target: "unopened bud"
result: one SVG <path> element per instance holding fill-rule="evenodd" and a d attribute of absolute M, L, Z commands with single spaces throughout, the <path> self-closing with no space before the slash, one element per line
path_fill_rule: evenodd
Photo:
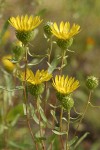
<path fill-rule="evenodd" d="M 98 79 L 97 78 L 93 76 L 89 76 L 86 80 L 86 87 L 87 85 L 88 89 L 93 90 L 98 86 Z"/>

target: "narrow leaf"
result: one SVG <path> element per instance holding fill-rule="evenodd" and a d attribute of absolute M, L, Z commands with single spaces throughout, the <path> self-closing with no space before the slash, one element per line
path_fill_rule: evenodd
<path fill-rule="evenodd" d="M 13 120 L 17 117 L 20 118 L 17 116 L 21 116 L 24 115 L 23 109 L 23 105 L 21 104 L 20 104 L 16 106 L 11 109 L 8 113 L 6 118 L 7 122 L 15 121 Z"/>
<path fill-rule="evenodd" d="M 57 135 L 63 135 L 68 133 L 66 132 L 61 132 L 54 130 L 51 131 Z"/>
<path fill-rule="evenodd" d="M 74 147 L 75 150 L 79 144 L 86 138 L 89 133 L 90 132 L 86 132 L 77 142 Z"/>
<path fill-rule="evenodd" d="M 77 141 L 78 137 L 76 135 L 73 139 L 68 142 L 69 144 L 69 146 L 71 146 Z"/>
<path fill-rule="evenodd" d="M 58 122 L 58 121 L 56 117 L 55 112 L 56 111 L 52 110 L 50 112 L 56 122 L 57 124 Z"/>
<path fill-rule="evenodd" d="M 47 119 L 42 108 L 40 108 L 40 113 L 41 117 L 45 123 L 47 123 Z"/>
<path fill-rule="evenodd" d="M 51 64 L 48 63 L 49 68 L 48 66 L 48 72 L 51 73 L 55 70 L 59 62 L 59 59 L 58 58 L 54 58 L 52 62 L 51 63 Z"/>

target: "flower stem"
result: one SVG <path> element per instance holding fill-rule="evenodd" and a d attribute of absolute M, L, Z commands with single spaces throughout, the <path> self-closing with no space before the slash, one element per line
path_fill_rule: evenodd
<path fill-rule="evenodd" d="M 66 52 L 65 50 L 61 50 L 63 51 L 62 56 L 61 64 L 60 71 L 60 76 L 62 73 L 62 67 L 64 63 L 64 59 Z M 60 114 L 60 132 L 62 132 L 62 123 L 63 111 L 63 107 L 61 107 Z M 61 135 L 60 134 L 60 139 L 62 147 L 63 150 L 64 148 L 63 139 Z"/>
<path fill-rule="evenodd" d="M 28 100 L 27 87 L 26 78 L 27 74 L 26 76 L 27 72 L 27 53 L 28 55 L 27 47 L 25 47 L 25 76 L 24 89 L 24 97 L 26 108 L 26 119 L 29 130 L 34 143 L 36 148 L 36 150 L 38 150 L 38 146 L 35 140 L 33 131 L 32 130 L 30 123 L 30 120 L 28 110 Z"/>
<path fill-rule="evenodd" d="M 61 50 L 63 51 L 62 56 L 61 64 L 60 71 L 60 76 L 62 74 L 62 70 L 64 62 L 64 59 L 66 52 L 65 50 Z"/>
<path fill-rule="evenodd" d="M 62 67 L 64 63 L 64 59 L 66 52 L 67 51 L 63 50 L 61 63 L 60 72 L 60 76 L 62 73 Z M 62 132 L 62 123 L 63 111 L 63 107 L 61 107 L 60 116 L 60 132 Z M 62 145 L 62 149 L 64 149 L 64 146 L 62 136 L 60 134 L 60 140 Z"/>
<path fill-rule="evenodd" d="M 38 114 L 39 124 L 40 136 L 41 138 L 42 136 L 42 130 L 41 125 L 41 121 L 40 108 L 40 99 L 38 95 L 37 102 L 37 108 Z M 41 141 L 42 149 L 45 150 L 46 150 L 46 148 L 43 140 Z"/>
<path fill-rule="evenodd" d="M 51 54 L 53 45 L 52 40 L 52 35 L 50 38 L 50 48 L 48 54 L 48 63 L 50 63 L 51 58 Z"/>
<path fill-rule="evenodd" d="M 69 136 L 69 132 L 70 122 L 70 109 L 68 112 L 68 120 L 67 129 L 66 142 L 66 150 L 70 150 L 70 148 L 68 142 L 69 138 L 68 140 Z"/>
<path fill-rule="evenodd" d="M 62 132 L 62 123 L 63 111 L 63 107 L 61 107 L 60 118 L 60 132 Z M 63 150 L 64 148 L 63 139 L 61 135 L 60 138 L 60 139 Z"/>
<path fill-rule="evenodd" d="M 76 130 L 74 136 L 76 136 L 78 129 L 84 117 L 90 103 L 92 91 L 90 91 L 87 103 L 85 107 L 84 111 L 80 120 L 76 128 Z"/>

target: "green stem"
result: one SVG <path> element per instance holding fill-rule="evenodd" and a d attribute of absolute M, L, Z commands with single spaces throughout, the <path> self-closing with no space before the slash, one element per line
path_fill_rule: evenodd
<path fill-rule="evenodd" d="M 66 142 L 66 150 L 70 150 L 69 144 L 68 143 L 69 137 L 69 133 L 70 121 L 70 109 L 68 112 L 68 120 L 67 129 Z"/>
<path fill-rule="evenodd" d="M 33 132 L 30 124 L 30 120 L 28 110 L 28 100 L 27 87 L 26 76 L 27 78 L 27 57 L 28 53 L 27 48 L 26 46 L 25 53 L 25 75 L 24 88 L 24 97 L 26 108 L 26 119 L 29 130 L 34 143 L 36 148 L 36 150 L 38 150 L 38 146 L 35 140 Z"/>
<path fill-rule="evenodd" d="M 39 124 L 40 136 L 41 138 L 42 136 L 42 132 L 41 121 L 40 108 L 40 99 L 38 95 L 37 102 L 37 108 L 38 114 Z M 42 145 L 42 149 L 45 150 L 46 150 L 46 149 L 43 139 L 41 143 Z"/>
<path fill-rule="evenodd" d="M 76 136 L 78 129 L 85 115 L 87 110 L 90 103 L 92 91 L 90 91 L 87 103 L 85 107 L 84 111 L 80 120 L 76 128 L 76 130 L 74 136 Z"/>
<path fill-rule="evenodd" d="M 63 107 L 61 107 L 60 116 L 60 132 L 62 132 L 62 123 L 63 111 Z M 64 59 L 66 52 L 64 49 L 62 55 L 61 67 L 60 72 L 60 76 L 62 73 L 62 67 L 64 63 Z M 64 148 L 64 146 L 62 136 L 60 134 L 60 139 L 62 147 L 63 150 Z"/>
<path fill-rule="evenodd" d="M 48 62 L 50 65 L 51 59 L 51 54 L 53 45 L 52 40 L 52 35 L 50 38 L 50 48 L 48 54 Z M 51 150 L 53 149 L 53 143 L 51 141 Z M 45 108 L 44 106 L 45 110 L 44 108 L 46 114 L 46 100 L 45 102 Z M 54 117 L 53 119 L 52 123 L 53 121 L 53 127 L 54 125 Z M 47 82 L 46 84 L 46 91 L 47 89 Z M 55 108 L 54 109 L 55 111 Z M 53 135 L 53 132 L 52 133 Z"/>
<path fill-rule="evenodd" d="M 60 131 L 62 131 L 62 123 L 63 111 L 63 107 L 61 107 L 60 118 Z"/>
<path fill-rule="evenodd" d="M 63 107 L 61 107 L 60 118 L 60 132 L 62 132 L 62 123 L 63 111 Z M 62 145 L 62 149 L 64 149 L 63 139 L 61 135 L 60 137 L 61 145 Z"/>
<path fill-rule="evenodd" d="M 52 40 L 52 35 L 50 38 L 50 47 L 48 55 L 48 63 L 50 63 L 51 55 L 53 45 Z"/>
<path fill-rule="evenodd" d="M 61 64 L 60 71 L 60 76 L 62 73 L 62 67 L 64 63 L 64 59 L 66 52 L 65 50 L 61 50 L 63 51 L 62 56 Z"/>

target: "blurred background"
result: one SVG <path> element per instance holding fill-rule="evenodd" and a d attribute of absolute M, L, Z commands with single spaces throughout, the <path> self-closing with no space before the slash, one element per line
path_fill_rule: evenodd
<path fill-rule="evenodd" d="M 75 104 L 80 112 L 83 110 L 84 102 L 86 102 L 88 97 L 88 91 L 85 85 L 85 80 L 88 75 L 93 75 L 100 79 L 100 21 L 100 1 L 98 0 L 54 0 L 15 0 L 0 0 L 0 38 L 1 36 L 0 43 L 0 61 L 2 57 L 10 53 L 11 55 L 12 43 L 16 41 L 16 38 L 14 30 L 11 26 L 7 25 L 6 22 L 9 18 L 9 17 L 14 16 L 26 14 L 31 15 L 40 15 L 43 20 L 42 24 L 39 27 L 39 32 L 33 42 L 33 40 L 30 45 L 30 49 L 31 53 L 40 54 L 45 54 L 48 48 L 48 44 L 43 34 L 43 28 L 44 24 L 48 21 L 60 23 L 62 21 L 68 21 L 72 24 L 75 23 L 81 25 L 81 30 L 79 34 L 75 37 L 74 42 L 70 49 L 75 52 L 68 52 L 68 60 L 67 58 L 68 66 L 64 69 L 64 73 L 72 76 L 78 77 L 77 78 L 80 82 L 80 88 L 76 91 L 75 96 Z M 80 129 L 79 134 L 80 135 L 86 131 L 89 131 L 90 133 L 84 141 L 76 150 L 100 150 L 100 108 L 90 108 L 89 108 Z M 26 133 L 28 133 L 22 124 L 18 125 L 13 129 L 14 133 L 12 135 L 12 139 L 18 140 L 19 136 L 22 141 L 23 136 L 27 137 Z M 92 95 L 92 104 L 96 105 L 100 105 L 100 85 Z M 59 49 L 54 44 L 52 55 L 52 59 L 59 53 Z M 3 75 L 2 71 L 0 71 L 0 84 L 5 86 L 5 78 Z M 20 96 L 16 94 L 15 100 L 15 104 L 19 103 Z M 0 92 L 0 107 L 2 107 L 2 89 Z M 44 69 L 44 60 L 39 67 Z M 2 128 L 0 128 L 0 134 L 2 134 Z M 0 137 L 0 145 L 2 145 L 2 141 Z M 24 139 L 24 144 L 28 145 L 27 143 Z M 10 143 L 13 147 L 15 143 Z M 21 149 L 21 145 L 19 149 L 15 146 L 17 150 Z M 4 26 L 6 26 L 7 31 L 5 30 Z M 3 63 L 0 62 L 1 68 Z M 17 130 L 16 132 L 16 128 L 20 128 Z M 17 102 L 16 101 L 17 98 Z"/>

